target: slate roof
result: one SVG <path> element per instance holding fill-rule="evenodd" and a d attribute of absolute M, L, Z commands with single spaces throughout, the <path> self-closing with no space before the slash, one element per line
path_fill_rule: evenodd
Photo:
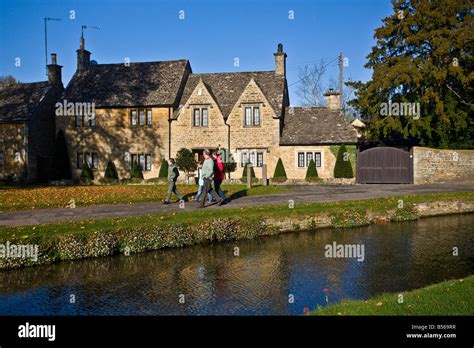
<path fill-rule="evenodd" d="M 94 102 L 96 107 L 116 107 L 172 105 L 176 104 L 183 84 L 183 80 L 187 74 L 187 69 L 191 69 L 188 60 L 177 60 L 173 61 L 166 61 L 131 63 L 128 67 L 124 63 L 117 64 L 102 64 L 90 65 L 87 70 L 75 73 L 63 94 L 63 98 L 70 102 Z"/>
<path fill-rule="evenodd" d="M 281 115 L 284 101 L 284 94 L 286 86 L 286 82 L 284 77 L 276 74 L 272 71 L 263 71 L 259 72 L 239 72 L 217 73 L 191 74 L 189 76 L 179 105 L 185 105 L 194 90 L 201 79 L 219 106 L 226 120 L 247 85 L 253 78 L 265 96 L 278 117 Z"/>
<path fill-rule="evenodd" d="M 46 81 L 45 82 L 23 83 L 4 85 L 0 86 L 0 123 L 20 122 L 24 122 L 29 120 L 38 106 L 52 86 Z"/>
<path fill-rule="evenodd" d="M 339 110 L 329 110 L 325 108 L 317 107 L 286 107 L 285 112 L 284 124 L 280 140 L 280 145 L 307 145 L 330 144 L 348 144 L 357 142 L 357 132 L 351 124 L 343 118 Z"/>

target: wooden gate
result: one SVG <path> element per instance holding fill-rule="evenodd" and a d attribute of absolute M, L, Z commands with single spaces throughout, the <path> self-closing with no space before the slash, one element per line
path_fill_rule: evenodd
<path fill-rule="evenodd" d="M 405 151 L 397 148 L 389 147 L 376 147 L 368 149 L 357 154 L 356 175 L 356 179 L 357 183 L 397 183 L 404 184 L 413 183 L 413 156 L 411 152 Z"/>

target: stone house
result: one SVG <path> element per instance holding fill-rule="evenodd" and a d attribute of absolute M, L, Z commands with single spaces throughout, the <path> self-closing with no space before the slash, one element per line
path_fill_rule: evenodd
<path fill-rule="evenodd" d="M 219 149 L 224 152 L 226 159 L 237 162 L 237 170 L 230 175 L 233 179 L 241 178 L 244 162 L 252 163 L 257 177 L 261 177 L 263 164 L 267 165 L 268 177 L 272 177 L 278 158 L 282 159 L 289 179 L 303 179 L 310 159 L 315 158 L 320 177 L 331 177 L 336 157 L 328 150 L 331 144 L 356 144 L 357 132 L 342 116 L 339 111 L 338 93 L 327 94 L 327 108 L 290 108 L 286 75 L 286 54 L 281 43 L 274 54 L 275 69 L 270 71 L 194 74 L 188 60 L 117 64 L 95 64 L 90 61 L 90 52 L 85 51 L 83 38 L 78 51 L 77 70 L 63 95 L 64 102 L 81 103 L 90 103 L 94 105 L 93 118 L 83 114 L 70 117 L 57 117 L 56 125 L 58 130 L 62 130 L 66 136 L 73 177 L 79 177 L 84 159 L 93 168 L 96 178 L 102 177 L 109 160 L 113 161 L 121 178 L 128 177 L 132 161 L 140 162 L 145 179 L 157 177 L 162 160 L 169 157 L 175 157 L 178 150 L 182 148 L 190 149 L 199 161 L 205 148 Z"/>
<path fill-rule="evenodd" d="M 55 117 L 54 106 L 63 91 L 63 85 L 61 79 L 61 72 L 62 66 L 58 65 L 56 59 L 56 54 L 52 54 L 52 62 L 48 67 L 48 81 L 29 83 L 19 83 L 0 86 L 0 180 L 6 180 L 25 181 L 29 183 L 48 181 L 55 147 Z"/>

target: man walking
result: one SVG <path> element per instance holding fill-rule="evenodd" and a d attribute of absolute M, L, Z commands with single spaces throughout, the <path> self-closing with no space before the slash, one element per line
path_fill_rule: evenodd
<path fill-rule="evenodd" d="M 184 200 L 184 195 L 180 194 L 176 187 L 176 181 L 179 176 L 179 172 L 176 164 L 174 158 L 171 158 L 167 160 L 169 165 L 168 170 L 168 189 L 166 198 L 163 204 L 170 204 L 171 194 L 174 193 L 179 199 L 180 200 Z"/>
<path fill-rule="evenodd" d="M 203 189 L 204 199 L 200 202 L 202 203 L 196 207 L 199 208 L 203 208 L 205 204 L 205 198 L 209 192 L 216 200 L 218 205 L 222 205 L 224 200 L 212 189 L 211 183 L 214 177 L 214 162 L 212 158 L 211 159 L 211 154 L 209 150 L 205 150 L 203 154 L 205 159 L 201 170 L 202 172 L 203 184 Z"/>

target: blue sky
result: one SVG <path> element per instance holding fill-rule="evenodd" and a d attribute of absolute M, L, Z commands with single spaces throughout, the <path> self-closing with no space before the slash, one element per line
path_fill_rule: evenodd
<path fill-rule="evenodd" d="M 288 55 L 287 62 L 291 104 L 298 105 L 299 101 L 296 94 L 298 67 L 304 64 L 317 62 L 323 57 L 327 62 L 335 59 L 341 50 L 350 64 L 344 68 L 344 75 L 354 80 L 368 80 L 372 72 L 364 68 L 366 57 L 374 43 L 374 29 L 381 26 L 381 20 L 392 12 L 390 0 L 169 0 L 50 0 L 0 0 L 0 75 L 13 75 L 22 82 L 31 82 L 45 80 L 44 17 L 57 17 L 63 21 L 48 23 L 48 51 L 58 53 L 58 63 L 63 65 L 63 83 L 68 83 L 76 68 L 76 54 L 82 25 L 100 26 L 101 30 L 85 29 L 86 49 L 92 52 L 92 58 L 99 63 L 120 63 L 127 57 L 132 61 L 148 61 L 182 59 L 189 59 L 194 73 L 234 71 L 271 70 L 275 67 L 273 54 L 278 43 L 282 42 Z M 338 68 L 336 60 L 330 67 L 327 77 L 338 78 Z M 16 58 L 21 58 L 21 66 L 15 67 Z M 234 58 L 239 58 L 240 66 L 234 66 Z M 70 10 L 75 11 L 75 19 L 70 18 Z M 184 19 L 179 19 L 180 11 L 184 11 Z M 289 19 L 289 11 L 293 11 L 294 19 Z"/>

